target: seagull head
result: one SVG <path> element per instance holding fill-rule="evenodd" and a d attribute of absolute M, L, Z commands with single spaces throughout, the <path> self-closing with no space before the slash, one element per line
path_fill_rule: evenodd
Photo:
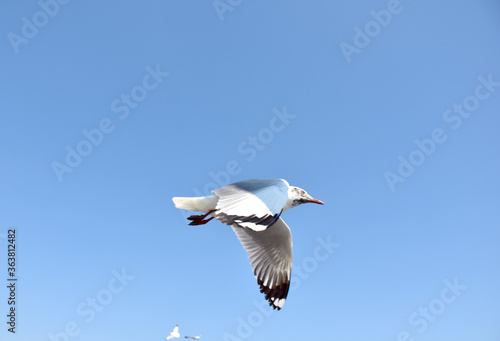
<path fill-rule="evenodd" d="M 290 186 L 288 192 L 288 201 L 284 209 L 284 211 L 285 211 L 290 208 L 298 206 L 305 203 L 314 203 L 322 205 L 325 204 L 320 200 L 316 199 L 311 196 L 304 190 L 298 187 L 292 186 Z"/>

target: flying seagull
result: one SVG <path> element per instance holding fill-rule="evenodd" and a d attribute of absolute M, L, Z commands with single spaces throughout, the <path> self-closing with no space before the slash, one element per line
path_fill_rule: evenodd
<path fill-rule="evenodd" d="M 170 340 L 174 338 L 179 338 L 180 336 L 179 331 L 179 327 L 180 326 L 176 325 L 173 330 L 166 339 L 166 340 Z"/>
<path fill-rule="evenodd" d="M 262 292 L 272 308 L 280 310 L 283 306 L 289 290 L 292 264 L 292 238 L 290 229 L 280 217 L 282 213 L 291 208 L 306 203 L 314 203 L 323 205 L 322 201 L 313 198 L 303 189 L 289 185 L 286 180 L 274 178 L 268 179 L 254 179 L 237 182 L 212 191 L 212 195 L 201 197 L 174 197 L 173 202 L 177 208 L 196 211 L 204 213 L 203 215 L 193 215 L 187 218 L 192 222 L 188 225 L 200 225 L 205 224 L 214 218 L 223 223 L 231 226 L 248 254 L 252 269 Z"/>

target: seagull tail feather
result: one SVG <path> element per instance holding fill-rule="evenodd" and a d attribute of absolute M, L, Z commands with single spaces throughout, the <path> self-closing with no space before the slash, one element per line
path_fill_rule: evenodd
<path fill-rule="evenodd" d="M 218 199 L 215 195 L 209 195 L 211 196 L 199 197 L 176 197 L 172 198 L 176 208 L 195 211 L 206 213 L 210 211 L 215 209 Z"/>

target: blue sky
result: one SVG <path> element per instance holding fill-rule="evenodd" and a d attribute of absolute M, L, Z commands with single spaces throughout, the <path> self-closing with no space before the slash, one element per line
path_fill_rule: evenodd
<path fill-rule="evenodd" d="M 6 316 L 0 334 L 3 340 L 163 340 L 177 323 L 183 336 L 202 334 L 204 340 L 298 340 L 319 338 L 333 340 L 498 340 L 500 336 L 500 247 L 499 109 L 500 105 L 500 6 L 494 1 L 377 1 L 255 2 L 238 0 L 192 3 L 177 1 L 41 1 L 2 3 L 0 14 L 2 63 L 0 144 L 2 160 L 0 171 L 0 242 L 4 255 L 2 317 L 9 313 L 7 281 L 7 231 L 15 227 L 17 249 L 16 336 L 7 331 Z M 204 227 L 187 227 L 186 213 L 173 208 L 172 196 L 193 196 L 221 184 L 258 177 L 281 177 L 325 202 L 325 206 L 305 205 L 283 214 L 294 236 L 294 282 L 286 304 L 280 312 L 271 312 L 256 284 L 246 254 L 230 228 L 214 221 Z"/>

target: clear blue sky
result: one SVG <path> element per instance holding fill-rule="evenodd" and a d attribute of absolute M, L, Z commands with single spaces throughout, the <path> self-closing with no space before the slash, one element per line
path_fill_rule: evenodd
<path fill-rule="evenodd" d="M 4 2 L 1 6 L 0 156 L 0 232 L 3 291 L 0 302 L 0 337 L 4 340 L 163 340 L 177 323 L 183 336 L 202 334 L 203 340 L 456 340 L 500 340 L 500 158 L 500 44 L 500 5 L 495 1 L 335 1 L 294 2 L 221 0 L 217 2 L 149 1 L 44 1 Z M 294 236 L 294 284 L 283 310 L 269 314 L 245 254 L 231 228 L 214 221 L 203 227 L 187 227 L 186 213 L 173 208 L 172 196 L 191 196 L 222 183 L 260 177 L 282 177 L 325 202 L 325 206 L 305 205 L 283 214 Z M 7 331 L 7 230 L 15 227 L 17 248 L 16 336 Z M 334 243 L 336 248 L 321 248 L 321 241 Z"/>

